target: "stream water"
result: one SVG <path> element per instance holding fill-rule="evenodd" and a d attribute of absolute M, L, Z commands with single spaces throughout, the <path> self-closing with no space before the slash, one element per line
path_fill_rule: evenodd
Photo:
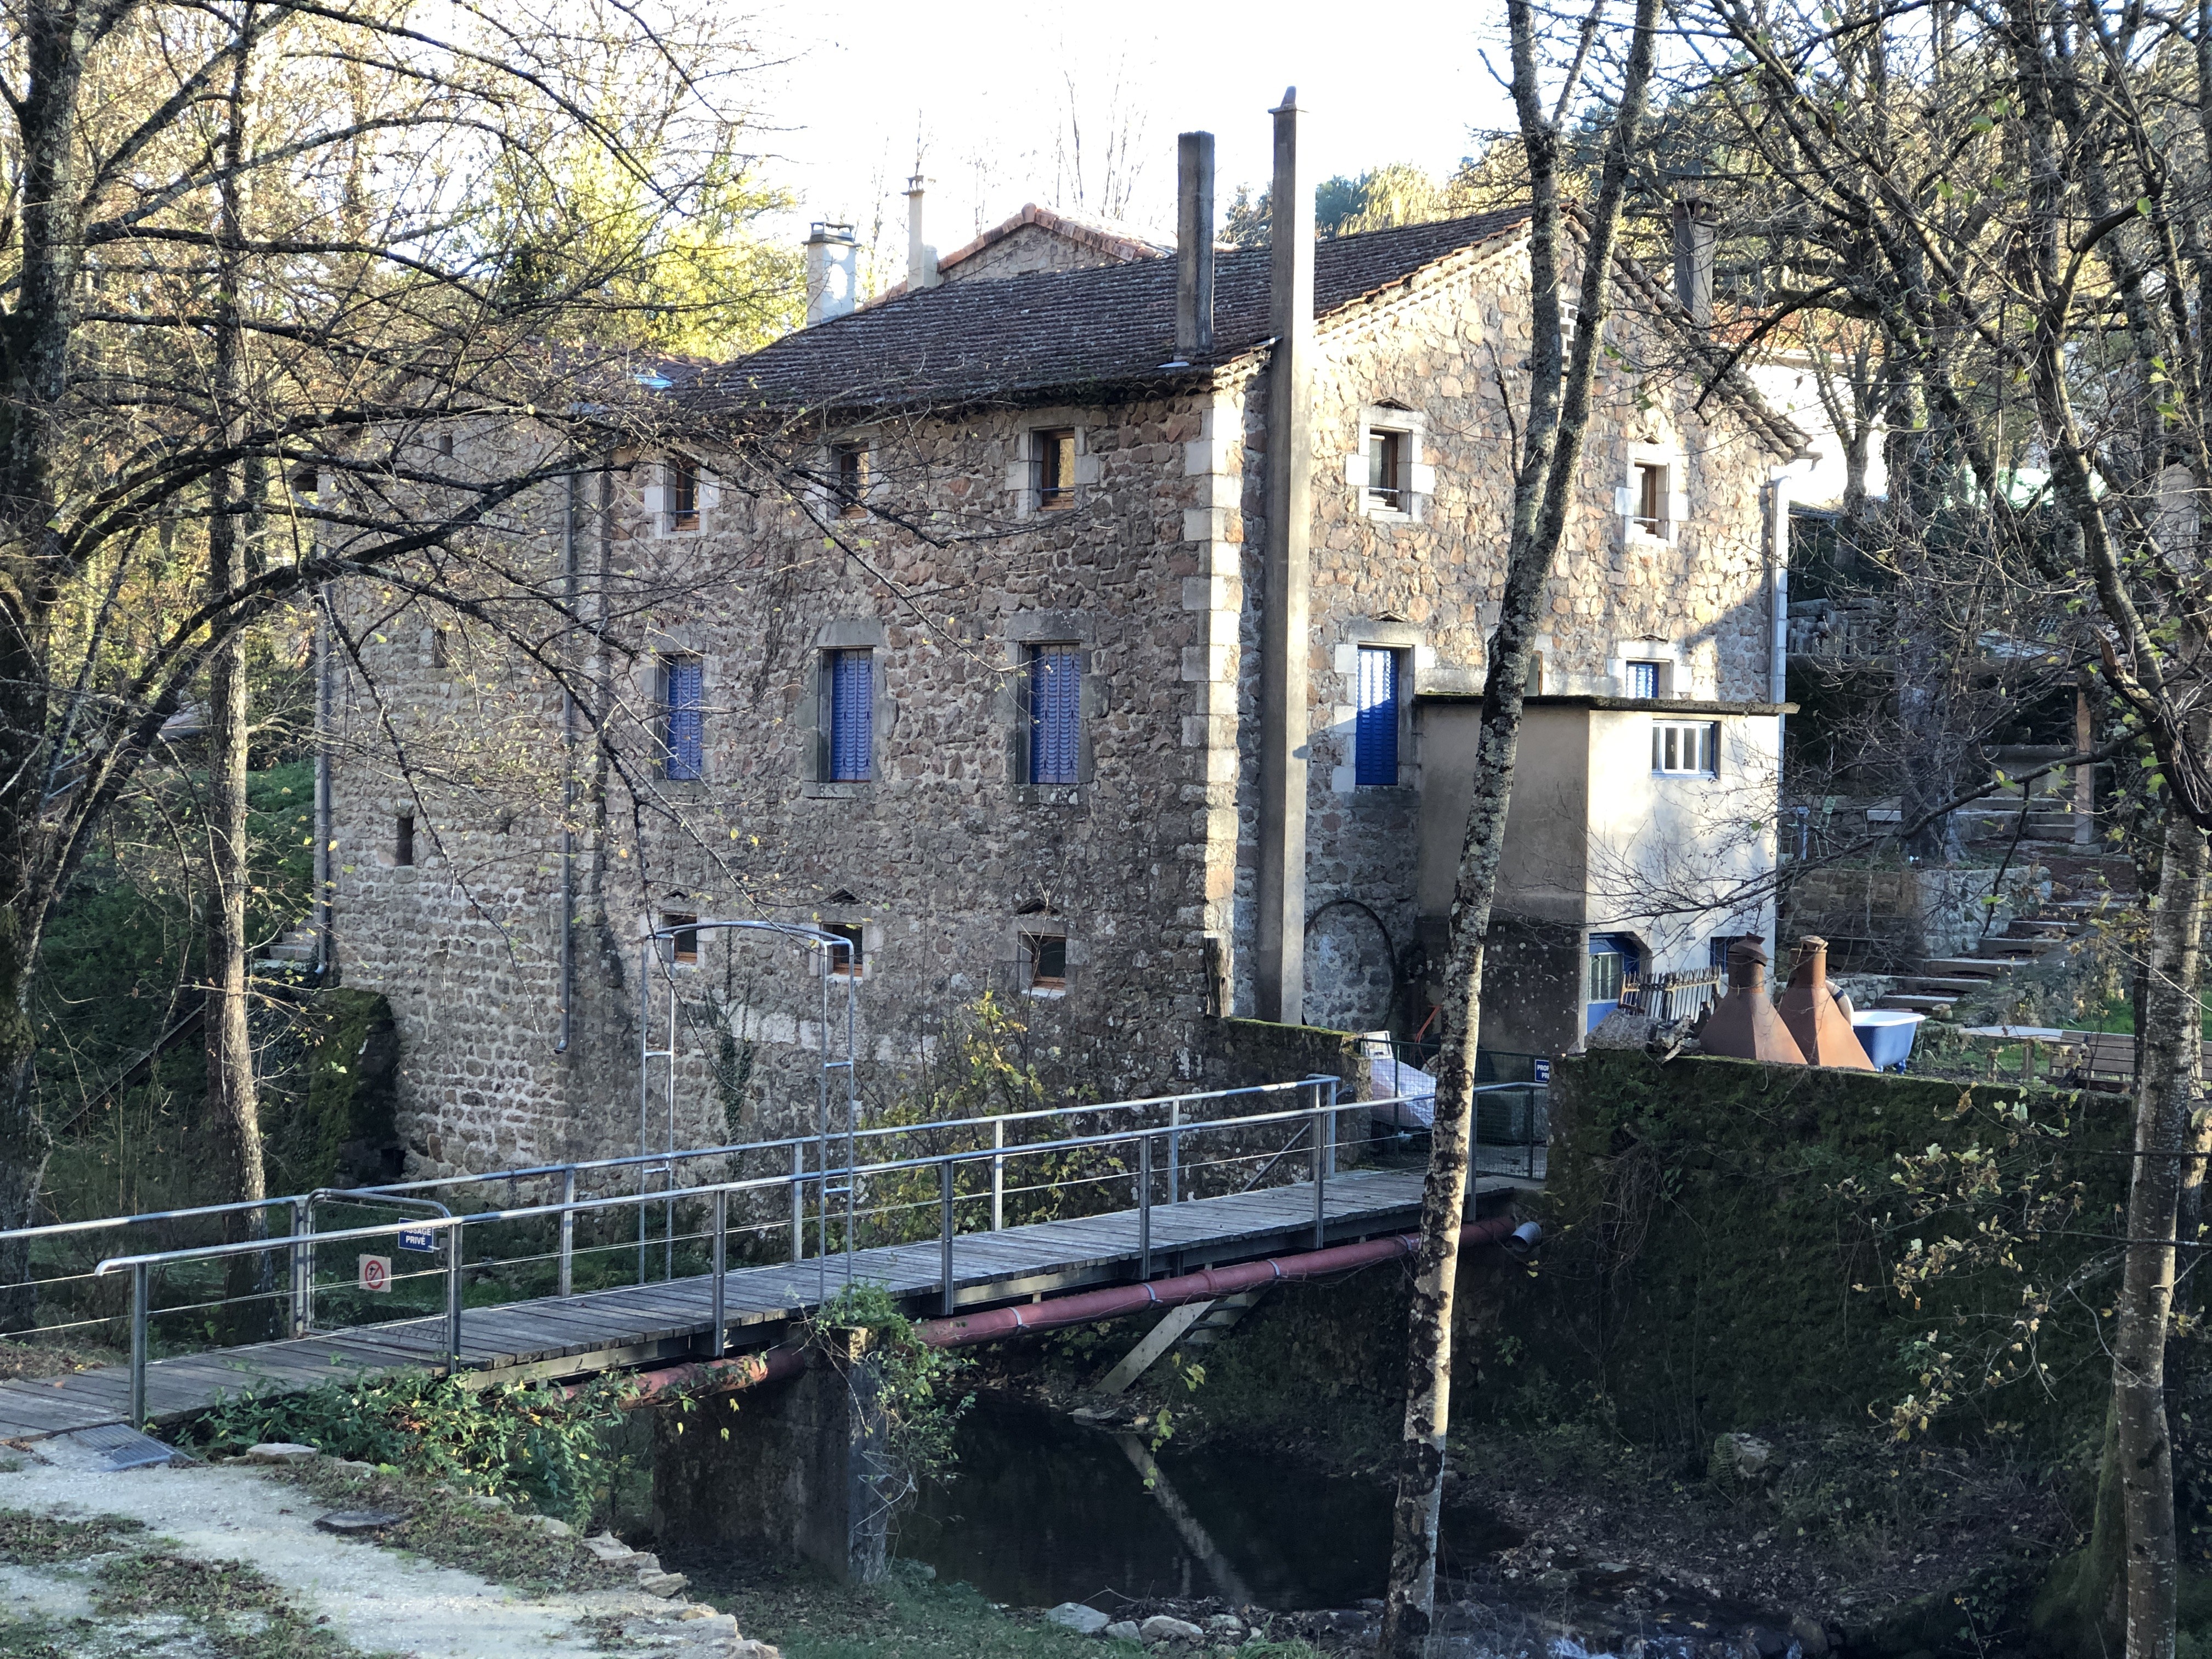
<path fill-rule="evenodd" d="M 1282 1611 L 1346 1607 L 1382 1594 L 1387 1579 L 1390 1498 L 1382 1486 L 1317 1474 L 1266 1456 L 1224 1449 L 1162 1447 L 1155 1458 L 1145 1437 L 1078 1425 L 1060 1413 L 1024 1403 L 984 1396 L 960 1422 L 954 1478 L 928 1486 L 901 1524 L 895 1551 L 1010 1605 L 1047 1606 L 1113 1591 L 1127 1597 L 1218 1597 Z M 1518 1542 L 1516 1532 L 1474 1508 L 1448 1509 L 1443 1531 L 1443 1569 Z"/>

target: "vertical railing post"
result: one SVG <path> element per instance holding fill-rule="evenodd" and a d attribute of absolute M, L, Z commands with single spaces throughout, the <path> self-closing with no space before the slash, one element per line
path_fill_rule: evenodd
<path fill-rule="evenodd" d="M 1328 1144 L 1327 1172 L 1332 1176 L 1337 1173 L 1337 1152 L 1340 1079 L 1331 1078 L 1326 1085 L 1326 1103 L 1328 1130 L 1327 1140 Z"/>
<path fill-rule="evenodd" d="M 955 1164 L 949 1158 L 939 1164 L 940 1178 L 941 1314 L 948 1318 L 953 1314 L 955 1306 L 955 1289 L 953 1263 L 953 1241 L 955 1187 Z"/>
<path fill-rule="evenodd" d="M 134 1264 L 130 1383 L 130 1427 L 142 1430 L 146 1423 L 146 1379 L 150 1264 L 142 1262 Z"/>
<path fill-rule="evenodd" d="M 447 1255 L 447 1270 L 446 1344 L 448 1358 L 448 1377 L 457 1376 L 459 1373 L 462 1339 L 462 1301 L 465 1251 L 465 1221 L 456 1217 L 446 1230 Z"/>
<path fill-rule="evenodd" d="M 575 1217 L 572 1209 L 565 1207 L 559 1219 L 559 1249 L 557 1294 L 563 1298 L 574 1294 L 573 1277 Z M 576 1198 L 577 1172 L 572 1165 L 563 1171 L 560 1202 L 565 1206 L 573 1206 Z"/>
<path fill-rule="evenodd" d="M 311 1217 L 307 1199 L 296 1197 L 290 1205 L 292 1242 L 289 1251 L 292 1297 L 292 1335 L 296 1339 L 308 1335 L 312 1322 L 312 1260 L 308 1241 Z"/>
<path fill-rule="evenodd" d="M 710 1358 L 720 1359 L 724 1351 L 726 1325 L 726 1296 L 727 1202 L 728 1190 L 718 1188 L 714 1195 L 714 1235 L 712 1257 L 712 1310 Z"/>
<path fill-rule="evenodd" d="M 1179 1168 L 1179 1149 L 1182 1101 L 1170 1103 L 1167 1150 L 1167 1201 L 1171 1205 L 1180 1203 Z"/>
<path fill-rule="evenodd" d="M 1317 1105 L 1310 1113 L 1312 1148 L 1311 1152 L 1311 1170 L 1314 1189 L 1314 1249 L 1324 1249 L 1326 1228 L 1325 1196 L 1327 1169 L 1326 1125 L 1329 1115 Z M 1320 1099 L 1320 1091 L 1317 1086 L 1315 1091 L 1316 1101 Z"/>
<path fill-rule="evenodd" d="M 1152 1169 L 1152 1136 L 1146 1133 L 1139 1140 L 1138 1204 L 1139 1280 L 1149 1280 L 1152 1275 L 1152 1255 L 1150 1214 Z"/>
<path fill-rule="evenodd" d="M 1004 1230 L 1005 1163 L 1005 1120 L 1001 1117 L 994 1119 L 994 1152 L 991 1163 L 990 1228 L 994 1231 Z"/>
<path fill-rule="evenodd" d="M 805 1251 L 805 1142 L 794 1139 L 792 1146 L 791 1197 L 791 1261 L 795 1263 L 803 1261 Z"/>

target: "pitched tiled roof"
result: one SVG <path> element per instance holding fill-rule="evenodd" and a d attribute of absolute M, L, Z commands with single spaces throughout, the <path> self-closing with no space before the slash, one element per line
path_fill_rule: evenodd
<path fill-rule="evenodd" d="M 1162 372 L 1174 349 L 1176 261 L 1146 258 L 1122 264 L 945 285 L 905 295 L 791 334 L 759 352 L 699 377 L 687 397 L 701 410 L 801 408 L 857 410 L 927 404 L 1018 403 L 1097 387 L 1171 381 L 1193 371 Z M 1527 213 L 1510 210 L 1325 240 L 1316 245 L 1316 316 L 1322 317 L 1400 283 L 1430 264 L 1516 231 Z M 1260 248 L 1217 256 L 1214 349 L 1193 368 L 1201 371 L 1235 361 L 1269 340 L 1269 252 Z"/>
<path fill-rule="evenodd" d="M 1214 349 L 1189 367 L 1164 368 L 1173 355 L 1176 261 L 1164 257 L 1095 268 L 944 285 L 890 299 L 789 335 L 757 353 L 701 374 L 677 394 L 699 413 L 842 411 L 1086 401 L 1090 392 L 1176 385 L 1250 355 L 1270 342 L 1270 252 L 1263 247 L 1217 256 Z M 1324 319 L 1457 255 L 1478 258 L 1526 225 L 1526 209 L 1334 238 L 1316 243 L 1316 318 Z M 1628 258 L 1618 263 L 1621 302 L 1685 333 L 1687 354 L 1720 372 L 1727 353 L 1698 334 L 1668 289 Z M 1729 404 L 1768 444 L 1787 458 L 1804 452 L 1805 434 L 1765 404 L 1740 372 L 1723 373 L 1713 394 Z"/>

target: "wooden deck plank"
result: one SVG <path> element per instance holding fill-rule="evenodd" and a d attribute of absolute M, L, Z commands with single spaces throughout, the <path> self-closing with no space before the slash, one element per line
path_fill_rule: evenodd
<path fill-rule="evenodd" d="M 590 1356 L 635 1352 L 702 1334 L 711 1313 L 711 1280 L 702 1275 L 465 1310 L 462 1364 L 483 1374 Z M 444 1368 L 447 1333 L 442 1314 L 411 1313 L 380 1323 L 153 1362 L 147 1375 L 149 1411 L 166 1419 L 186 1415 L 222 1394 L 255 1388 L 288 1389 L 412 1367 Z M 953 1279 L 957 1287 L 1025 1282 L 1099 1283 L 1126 1275 L 1139 1251 L 1139 1218 L 1133 1210 L 959 1233 L 953 1242 Z M 1312 1188 L 1295 1184 L 1152 1206 L 1149 1243 L 1155 1260 L 1184 1252 L 1226 1261 L 1294 1241 L 1314 1223 Z M 0 1382 L 0 1437 L 32 1438 L 117 1420 L 128 1410 L 128 1370 L 115 1365 L 49 1381 Z M 837 1256 L 732 1267 L 725 1279 L 725 1314 L 734 1326 L 802 1316 L 845 1283 L 846 1261 Z M 1334 1236 L 1403 1230 L 1419 1215 L 1422 1171 L 1352 1170 L 1330 1176 L 1325 1194 L 1325 1231 Z M 939 1291 L 943 1247 L 936 1239 L 858 1250 L 850 1263 L 853 1275 L 909 1298 Z M 1522 1184 L 1509 1177 L 1482 1176 L 1469 1183 L 1473 1195 L 1495 1194 Z M 972 1200 L 961 1219 L 981 1218 Z"/>

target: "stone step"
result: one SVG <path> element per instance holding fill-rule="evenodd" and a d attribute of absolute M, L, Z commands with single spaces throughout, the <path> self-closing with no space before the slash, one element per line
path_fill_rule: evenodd
<path fill-rule="evenodd" d="M 1949 994 L 1953 995 L 1970 994 L 1990 987 L 1995 981 L 1990 979 L 1932 975 L 1908 975 L 1899 981 L 1900 989 L 1912 993 L 1924 994 Z"/>
<path fill-rule="evenodd" d="M 1919 963 L 1920 973 L 1939 976 L 1971 976 L 1990 980 L 2002 976 L 2013 964 L 1983 957 L 1924 959 Z"/>
<path fill-rule="evenodd" d="M 1943 996 L 1911 994 L 1899 993 L 1886 996 L 1875 1006 L 1880 1009 L 1931 1012 L 1948 1011 L 1955 999 Z"/>
<path fill-rule="evenodd" d="M 315 947 L 312 939 L 298 943 L 289 937 L 269 948 L 264 952 L 264 959 L 295 963 L 312 963 L 315 956 Z"/>
<path fill-rule="evenodd" d="M 2021 937 L 2007 934 L 1985 939 L 1978 948 L 1978 954 L 1987 956 L 2002 956 L 2039 957 L 2052 951 L 2063 949 L 2069 941 L 2062 937 Z"/>
<path fill-rule="evenodd" d="M 2016 917 L 2011 926 L 2011 937 L 2024 937 L 2040 936 L 2061 939 L 2074 937 L 2080 932 L 2080 923 L 2063 919 L 2033 917 Z M 2024 933 L 2020 930 L 2033 930 Z"/>

